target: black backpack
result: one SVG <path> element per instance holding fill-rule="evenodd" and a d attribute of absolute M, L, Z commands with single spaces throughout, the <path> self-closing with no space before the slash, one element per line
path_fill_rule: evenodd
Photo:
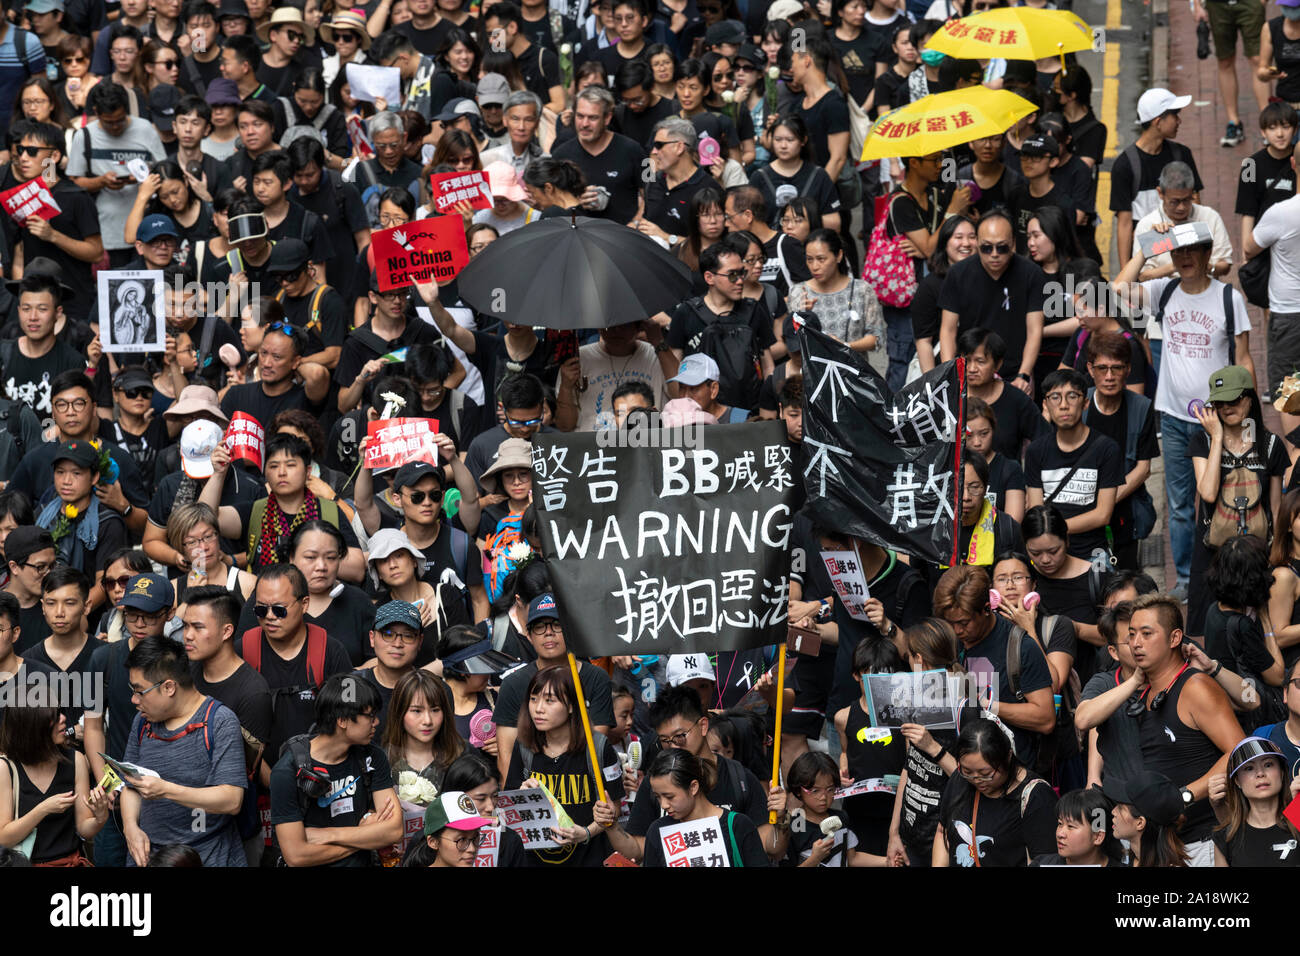
<path fill-rule="evenodd" d="M 757 406 L 761 386 L 760 367 L 757 361 L 758 347 L 753 329 L 750 323 L 755 306 L 752 300 L 741 299 L 728 316 L 719 317 L 706 307 L 701 296 L 688 301 L 689 306 L 705 326 L 699 342 L 698 351 L 712 358 L 717 364 L 720 372 L 718 401 L 727 406 L 749 410 Z"/>

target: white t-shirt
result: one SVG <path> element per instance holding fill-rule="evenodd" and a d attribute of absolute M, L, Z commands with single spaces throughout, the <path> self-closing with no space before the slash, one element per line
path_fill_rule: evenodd
<path fill-rule="evenodd" d="M 74 138 L 68 162 L 67 173 L 68 177 L 94 177 L 112 171 L 126 175 L 123 164 L 132 159 L 140 159 L 151 165 L 165 157 L 165 151 L 156 128 L 140 117 L 128 117 L 126 128 L 121 136 L 109 137 L 95 119 Z M 132 179 L 131 184 L 119 190 L 101 189 L 95 197 L 100 220 L 102 243 L 107 250 L 116 250 L 130 248 L 124 237 L 125 222 L 133 206 L 138 186 Z M 90 163 L 87 169 L 84 135 L 90 135 Z"/>
<path fill-rule="evenodd" d="M 1258 221 L 1253 231 L 1253 240 L 1262 247 L 1271 249 L 1271 267 L 1268 289 L 1270 310 L 1274 313 L 1300 313 L 1300 195 L 1272 205 Z"/>
<path fill-rule="evenodd" d="M 1163 317 L 1163 347 L 1156 398 L 1156 409 L 1188 422 L 1196 421 L 1188 412 L 1188 404 L 1194 400 L 1204 401 L 1208 393 L 1210 375 L 1229 364 L 1227 322 L 1224 313 L 1223 283 L 1211 278 L 1208 288 L 1198 295 L 1188 295 L 1180 285 L 1169 298 Z M 1239 290 L 1232 288 L 1231 295 L 1235 319 L 1235 335 L 1251 330 L 1245 301 Z M 1162 292 L 1172 276 L 1142 282 L 1153 317 Z"/>
<path fill-rule="evenodd" d="M 1233 262 L 1233 248 L 1231 239 L 1219 212 L 1205 205 L 1193 204 L 1190 221 L 1205 222 L 1210 228 L 1213 240 L 1211 263 L 1222 261 Z M 1133 235 L 1135 239 L 1145 233 L 1152 231 L 1157 223 L 1169 221 L 1160 207 L 1140 218 L 1134 227 Z M 1171 253 L 1165 252 L 1147 259 L 1144 268 L 1166 267 L 1172 264 Z"/>
<path fill-rule="evenodd" d="M 608 354 L 598 341 L 581 347 L 579 353 L 583 376 L 587 378 L 587 389 L 581 393 L 577 431 L 592 431 L 596 429 L 599 416 L 606 413 L 613 415 L 612 396 L 619 386 L 629 381 L 639 380 L 649 385 L 656 398 L 656 404 L 661 410 L 667 401 L 665 382 L 659 358 L 654 348 L 645 342 L 638 342 L 636 351 L 632 355 L 619 357 Z M 560 379 L 557 375 L 556 388 L 560 387 Z"/>

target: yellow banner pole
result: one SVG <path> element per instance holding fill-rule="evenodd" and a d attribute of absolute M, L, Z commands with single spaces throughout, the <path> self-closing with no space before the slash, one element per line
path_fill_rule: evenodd
<path fill-rule="evenodd" d="M 602 778 L 601 755 L 597 754 L 588 713 L 585 701 L 585 696 L 580 682 L 578 662 L 572 652 L 567 654 L 575 688 L 576 700 L 579 711 L 589 753 L 594 777 L 600 801 L 604 802 L 607 798 Z"/>
<path fill-rule="evenodd" d="M 774 789 L 780 785 L 780 762 L 783 708 L 784 680 L 787 649 L 786 642 L 780 643 L 777 670 L 777 696 L 773 758 L 771 785 Z M 776 824 L 778 814 L 774 811 L 769 811 L 769 824 Z"/>

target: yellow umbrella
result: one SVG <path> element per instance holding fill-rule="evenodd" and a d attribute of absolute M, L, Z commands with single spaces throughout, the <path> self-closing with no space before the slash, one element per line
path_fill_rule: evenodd
<path fill-rule="evenodd" d="M 1011 59 L 1040 59 L 1093 48 L 1092 28 L 1070 11 L 1023 7 L 999 8 L 948 21 L 927 41 L 927 47 L 955 58 L 972 59 L 1006 58 Z"/>
<path fill-rule="evenodd" d="M 1008 90 L 992 90 L 982 86 L 968 88 L 930 95 L 887 113 L 874 123 L 865 140 L 861 161 L 906 156 L 924 156 L 977 139 L 1005 132 L 1018 120 L 1038 109 L 1028 100 Z"/>

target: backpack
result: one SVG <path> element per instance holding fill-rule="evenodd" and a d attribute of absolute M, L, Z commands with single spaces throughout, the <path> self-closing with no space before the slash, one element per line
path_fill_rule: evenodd
<path fill-rule="evenodd" d="M 26 447 L 21 428 L 21 407 L 13 402 L 4 402 L 5 407 L 0 410 L 0 421 L 4 422 L 4 429 L 10 436 L 14 444 L 19 460 L 25 457 Z M 12 353 L 14 339 L 3 344 L 10 345 L 9 352 Z M 0 346 L 1 353 L 4 347 Z"/>
<path fill-rule="evenodd" d="M 735 408 L 752 409 L 757 405 L 761 386 L 760 367 L 756 358 L 758 350 L 754 331 L 749 322 L 754 306 L 752 300 L 743 299 L 736 303 L 731 315 L 718 317 L 704 305 L 702 297 L 695 297 L 686 303 L 705 326 L 697 351 L 711 357 L 717 364 L 720 372 L 718 402 Z"/>
<path fill-rule="evenodd" d="M 1137 445 L 1148 411 L 1153 404 L 1149 398 L 1129 392 L 1124 396 L 1126 419 L 1125 471 L 1131 471 L 1137 463 Z M 1154 501 L 1143 483 L 1130 497 L 1132 518 L 1130 534 L 1134 541 L 1145 540 L 1153 531 L 1156 520 Z M 1094 388 L 1089 388 L 1087 395 L 1088 406 L 1083 417 L 1086 424 L 1088 411 L 1093 407 Z"/>
<path fill-rule="evenodd" d="M 295 784 L 295 795 L 300 812 L 305 819 L 310 799 L 297 784 L 301 772 L 311 767 L 313 760 L 310 753 L 311 734 L 302 734 L 289 738 L 282 746 L 278 755 L 281 759 L 287 754 L 292 754 Z M 373 808 L 372 786 L 374 770 L 367 758 L 368 747 L 352 746 L 349 753 L 359 759 L 364 769 L 360 783 L 365 788 L 366 811 Z"/>
<path fill-rule="evenodd" d="M 12 34 L 16 54 L 28 76 L 36 75 L 36 71 L 28 54 L 26 40 L 29 31 L 19 27 L 12 27 Z M 46 75 L 43 71 L 42 75 Z"/>
<path fill-rule="evenodd" d="M 1254 535 L 1266 542 L 1269 536 L 1269 517 L 1263 503 L 1263 485 L 1258 472 L 1239 464 L 1221 478 L 1219 493 L 1203 541 L 1208 548 L 1217 549 L 1238 534 Z M 1234 457 L 1225 450 L 1224 457 Z"/>
<path fill-rule="evenodd" d="M 306 671 L 313 690 L 319 690 L 325 679 L 325 663 L 327 644 L 327 636 L 324 630 L 316 625 L 308 624 Z M 241 643 L 241 655 L 244 661 L 260 674 L 263 645 L 263 636 L 260 626 L 244 633 Z M 272 689 L 272 711 L 280 696 L 295 696 L 301 691 L 309 689 L 304 686 L 295 686 Z"/>
<path fill-rule="evenodd" d="M 324 124 L 336 111 L 336 107 L 327 102 L 308 124 L 290 124 L 280 139 L 279 143 L 282 148 L 287 148 L 291 142 L 300 137 L 307 137 L 317 140 L 324 146 L 328 145 L 323 129 Z M 286 122 L 297 117 L 290 101 L 284 97 L 280 97 L 280 102 L 285 110 Z"/>
<path fill-rule="evenodd" d="M 204 80 L 192 56 L 181 57 L 181 67 L 195 95 L 201 98 L 206 98 L 207 84 Z"/>
<path fill-rule="evenodd" d="M 1033 770 L 1047 779 L 1051 779 L 1053 770 L 1066 760 L 1082 752 L 1084 743 L 1079 732 L 1075 729 L 1074 714 L 1082 698 L 1082 685 L 1076 670 L 1072 667 L 1060 692 L 1061 704 L 1057 710 L 1055 727 L 1050 733 L 1042 735 Z M 1007 677 L 1016 703 L 1024 702 L 1026 698 L 1020 687 L 1021 667 L 1021 639 L 1028 636 L 1027 632 L 1018 626 L 1012 626 L 1012 638 L 1008 642 L 1005 662 Z M 1045 616 L 1040 627 L 1042 647 L 1046 658 L 1046 643 L 1061 615 Z M 1090 593 L 1092 576 L 1090 572 Z"/>
<path fill-rule="evenodd" d="M 260 541 L 261 527 L 266 510 L 268 499 L 262 497 L 253 503 L 249 524 L 248 554 L 255 557 Z M 318 502 L 320 509 L 320 518 L 337 528 L 341 528 L 341 518 L 339 505 L 336 500 L 320 498 Z"/>
<path fill-rule="evenodd" d="M 1228 356 L 1228 365 L 1235 365 L 1236 350 L 1235 335 L 1235 315 L 1232 299 L 1232 286 L 1223 282 L 1223 300 L 1225 320 L 1227 324 Z M 1175 276 L 1166 284 L 1159 297 L 1154 322 L 1158 325 L 1162 323 L 1165 311 L 1173 293 L 1181 285 L 1181 276 Z"/>
<path fill-rule="evenodd" d="M 320 332 L 322 327 L 320 317 L 320 302 L 323 296 L 331 287 L 325 283 L 316 287 L 309 306 L 308 321 L 304 328 Z M 282 288 L 274 295 L 275 301 L 283 303 L 287 291 Z"/>
<path fill-rule="evenodd" d="M 918 285 L 913 258 L 902 249 L 902 242 L 906 238 L 901 232 L 890 238 L 886 227 L 892 216 L 892 206 L 899 194 L 886 197 L 878 197 L 875 201 L 875 221 L 864 260 L 862 279 L 870 285 L 882 304 L 898 308 L 908 308 Z"/>

